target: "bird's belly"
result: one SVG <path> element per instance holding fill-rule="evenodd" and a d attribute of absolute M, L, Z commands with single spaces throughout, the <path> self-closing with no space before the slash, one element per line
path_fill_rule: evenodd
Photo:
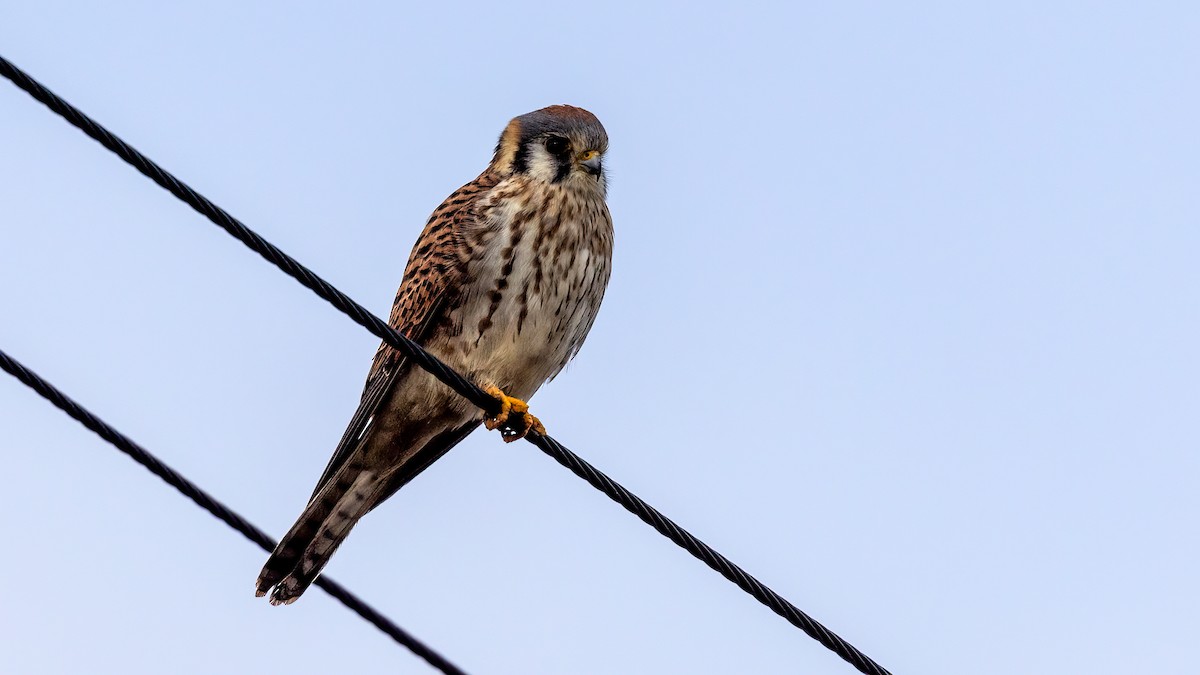
<path fill-rule="evenodd" d="M 530 266 L 518 264 L 509 277 L 507 285 L 496 296 L 495 286 L 485 294 L 488 302 L 464 303 L 469 309 L 462 316 L 462 331 L 457 355 L 461 365 L 481 380 L 486 380 L 518 398 L 527 398 L 562 369 L 578 349 L 596 315 L 607 277 L 606 262 L 592 259 L 588 250 L 577 252 L 575 264 L 553 278 L 544 277 L 539 284 Z"/>
<path fill-rule="evenodd" d="M 492 316 L 492 325 L 483 330 L 464 331 L 470 336 L 474 332 L 473 339 L 467 342 L 467 358 L 476 372 L 517 397 L 530 397 L 542 383 L 556 375 L 570 358 L 571 330 L 570 322 L 563 320 L 563 314 L 573 309 L 571 301 L 564 297 L 546 295 L 538 297 L 527 297 L 525 306 L 519 306 L 518 302 L 503 303 Z"/>

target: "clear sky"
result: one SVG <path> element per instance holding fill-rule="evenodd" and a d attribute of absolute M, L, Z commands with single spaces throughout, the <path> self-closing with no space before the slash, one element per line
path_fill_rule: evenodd
<path fill-rule="evenodd" d="M 573 366 L 532 401 L 554 435 L 896 673 L 1196 673 L 1200 488 L 1199 224 L 1200 12 L 1195 3 L 838 3 L 749 7 L 600 3 L 68 3 L 39 0 L 0 8 L 0 52 L 379 314 L 386 314 L 412 243 L 433 207 L 483 168 L 508 118 L 553 103 L 588 107 L 607 125 L 616 249 L 614 277 L 593 333 Z M 276 537 L 295 519 L 353 410 L 377 341 L 8 83 L 0 86 L 0 345 Z M 327 572 L 472 673 L 851 673 L 851 668 L 533 448 L 477 433 L 360 524 Z M 425 665 L 315 589 L 294 606 L 273 609 L 251 591 L 265 555 L 11 379 L 0 376 L 0 527 L 0 671 L 7 673 L 427 673 Z"/>

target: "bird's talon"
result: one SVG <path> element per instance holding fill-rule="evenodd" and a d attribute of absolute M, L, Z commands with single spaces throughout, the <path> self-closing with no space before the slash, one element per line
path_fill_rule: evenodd
<path fill-rule="evenodd" d="M 512 408 L 512 404 L 513 400 L 506 396 L 502 391 L 495 387 L 488 387 L 484 392 L 496 399 L 500 404 L 500 409 L 496 415 L 491 417 L 485 417 L 484 422 L 485 427 L 489 430 L 494 430 L 501 427 L 506 423 Z"/>
<path fill-rule="evenodd" d="M 499 429 L 503 440 L 508 443 L 524 438 L 531 431 L 542 435 L 546 433 L 544 425 L 534 416 L 528 412 L 528 404 L 520 399 L 509 397 L 496 387 L 489 387 L 484 391 L 500 403 L 500 411 L 494 416 L 484 418 L 484 425 L 489 430 Z"/>
<path fill-rule="evenodd" d="M 534 432 L 537 435 L 545 436 L 547 433 L 544 426 L 537 417 L 530 415 L 532 421 L 527 430 Z"/>

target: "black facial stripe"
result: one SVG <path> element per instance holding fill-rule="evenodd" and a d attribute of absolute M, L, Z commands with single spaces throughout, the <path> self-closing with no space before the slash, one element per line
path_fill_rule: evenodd
<path fill-rule="evenodd" d="M 570 153 L 566 153 L 555 158 L 557 162 L 557 171 L 555 176 L 551 182 L 556 183 L 564 181 L 571 171 L 571 160 Z"/>
<path fill-rule="evenodd" d="M 528 169 L 528 154 L 529 150 L 528 143 L 522 142 L 519 146 L 513 161 L 513 170 L 517 173 L 525 173 Z"/>

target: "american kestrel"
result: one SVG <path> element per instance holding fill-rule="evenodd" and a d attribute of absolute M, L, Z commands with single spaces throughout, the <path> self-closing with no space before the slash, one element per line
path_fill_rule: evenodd
<path fill-rule="evenodd" d="M 503 131 L 490 164 L 482 174 L 453 193 L 434 211 L 410 255 L 390 316 L 391 326 L 479 384 L 501 403 L 501 414 L 487 420 L 481 411 L 384 343 L 376 353 L 360 403 L 304 511 L 273 552 L 256 581 L 257 596 L 268 594 L 273 605 L 293 603 L 311 584 L 359 519 L 447 452 L 482 423 L 510 442 L 533 430 L 545 431 L 524 402 L 544 383 L 556 376 L 579 350 L 596 317 L 610 275 L 613 229 L 606 201 L 606 178 L 602 161 L 607 148 L 607 133 L 593 113 L 559 104 L 517 117 Z"/>

